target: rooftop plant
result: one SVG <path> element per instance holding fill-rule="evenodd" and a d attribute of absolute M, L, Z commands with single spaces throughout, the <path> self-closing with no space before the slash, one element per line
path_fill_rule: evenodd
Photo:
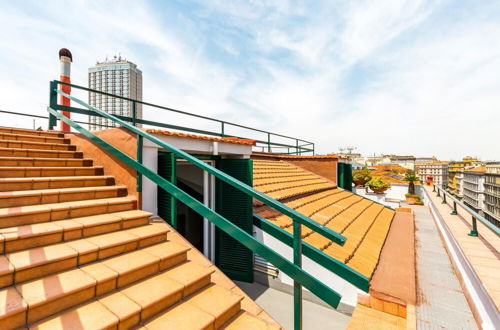
<path fill-rule="evenodd" d="M 353 170 L 353 182 L 357 185 L 363 185 L 367 182 L 372 178 L 370 170 L 369 170 L 366 166 L 359 170 Z"/>
<path fill-rule="evenodd" d="M 366 186 L 370 187 L 373 191 L 378 192 L 382 192 L 390 188 L 391 186 L 391 184 L 385 181 L 380 177 L 372 177 L 366 184 Z"/>
<path fill-rule="evenodd" d="M 414 195 L 415 193 L 415 187 L 414 183 L 419 181 L 419 177 L 415 174 L 415 171 L 411 170 L 407 170 L 405 174 L 405 176 L 403 180 L 409 182 L 408 193 Z"/>

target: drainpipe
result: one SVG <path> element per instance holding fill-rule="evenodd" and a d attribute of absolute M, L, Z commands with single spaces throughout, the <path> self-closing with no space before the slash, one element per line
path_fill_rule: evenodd
<path fill-rule="evenodd" d="M 60 66 L 60 81 L 70 83 L 71 64 L 72 60 L 72 55 L 70 51 L 66 48 L 62 48 L 59 52 Z M 60 100 L 60 104 L 64 106 L 70 106 L 70 99 L 69 99 L 61 95 Z M 71 94 L 71 87 L 66 85 L 60 85 L 60 90 L 67 94 Z M 66 122 L 61 121 L 61 131 L 66 132 L 70 132 L 70 127 Z M 70 112 L 62 111 L 62 114 L 69 118 L 70 118 Z"/>

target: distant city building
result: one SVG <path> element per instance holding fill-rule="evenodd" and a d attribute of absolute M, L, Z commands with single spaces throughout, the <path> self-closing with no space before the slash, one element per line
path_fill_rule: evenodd
<path fill-rule="evenodd" d="M 485 187 L 485 193 L 484 206 L 483 210 L 485 214 L 485 218 L 494 224 L 498 227 L 500 227 L 500 162 L 490 162 L 486 164 L 485 179 L 484 185 Z"/>
<path fill-rule="evenodd" d="M 483 164 L 477 158 L 469 157 L 464 157 L 462 161 L 450 161 L 448 171 L 448 188 L 449 192 L 459 198 L 463 198 L 463 186 L 464 170 L 467 169 L 478 166 Z"/>
<path fill-rule="evenodd" d="M 446 189 L 448 182 L 448 162 L 433 160 L 435 161 L 421 162 L 415 162 L 415 171 L 419 178 L 422 183 L 425 183 L 428 177 L 431 176 L 434 184 Z"/>
<path fill-rule="evenodd" d="M 387 165 L 389 164 L 398 165 L 407 169 L 414 170 L 415 168 L 415 163 L 416 159 L 414 156 L 408 155 L 402 155 L 404 156 L 396 155 L 384 155 L 383 158 L 382 162 L 379 163 L 379 165 Z"/>
<path fill-rule="evenodd" d="M 89 88 L 138 100 L 142 100 L 142 72 L 137 67 L 137 65 L 120 57 L 116 57 L 111 61 L 99 62 L 88 70 L 88 84 Z M 89 92 L 89 104 L 111 114 L 132 117 L 132 102 L 96 93 Z M 97 130 L 118 126 L 114 122 L 102 117 L 90 116 L 89 121 L 90 130 Z M 142 118 L 142 104 L 136 104 L 136 118 Z"/>
<path fill-rule="evenodd" d="M 484 193 L 485 189 L 484 187 L 485 173 L 486 169 L 485 166 L 478 166 L 478 167 L 470 169 L 464 171 L 463 186 L 463 202 L 477 212 L 481 214 L 484 207 Z"/>

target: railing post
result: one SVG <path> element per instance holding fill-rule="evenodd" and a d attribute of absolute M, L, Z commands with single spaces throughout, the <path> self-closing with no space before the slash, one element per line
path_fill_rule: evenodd
<path fill-rule="evenodd" d="M 143 138 L 141 135 L 137 135 L 137 162 L 141 164 L 142 164 L 143 160 Z M 142 174 L 138 173 L 137 171 L 136 178 L 136 190 L 138 193 L 142 193 Z"/>
<path fill-rule="evenodd" d="M 224 128 L 224 122 L 221 122 L 221 137 L 222 137 L 226 136 L 223 134 L 225 134 L 224 130 L 225 126 Z"/>
<path fill-rule="evenodd" d="M 137 119 L 136 114 L 137 116 L 136 111 L 136 102 L 134 101 L 132 101 L 132 125 L 135 126 L 136 126 L 136 117 Z M 138 141 L 139 143 L 139 140 Z"/>
<path fill-rule="evenodd" d="M 296 141 L 296 153 L 294 154 L 299 155 L 299 143 L 297 138 Z"/>
<path fill-rule="evenodd" d="M 297 221 L 294 220 L 293 227 L 293 260 L 294 264 L 300 268 L 302 268 L 302 247 L 301 228 L 301 224 Z M 294 281 L 294 330 L 302 330 L 302 287 L 298 282 Z"/>
<path fill-rule="evenodd" d="M 451 215 L 456 215 L 458 214 L 457 209 L 457 204 L 454 200 L 453 203 L 453 209 L 451 213 Z"/>
<path fill-rule="evenodd" d="M 436 192 L 436 187 L 433 183 L 433 192 Z"/>
<path fill-rule="evenodd" d="M 469 234 L 468 235 L 473 237 L 477 237 L 478 235 L 476 219 L 473 215 L 472 218 L 472 228 Z"/>
<path fill-rule="evenodd" d="M 313 151 L 312 152 L 314 157 L 315 153 L 315 145 L 316 144 L 312 143 L 312 147 Z"/>
<path fill-rule="evenodd" d="M 437 192 L 437 196 L 440 197 L 440 189 L 438 188 Z"/>
<path fill-rule="evenodd" d="M 271 137 L 269 136 L 271 136 L 269 132 L 267 133 L 268 137 L 268 152 L 271 152 L 271 148 L 270 144 L 271 142 L 270 141 Z"/>
<path fill-rule="evenodd" d="M 57 110 L 57 93 L 56 91 L 57 85 L 55 81 L 50 81 L 49 101 L 49 105 L 51 109 Z M 54 126 L 56 126 L 57 122 L 57 120 L 55 116 L 49 113 L 49 117 L 48 128 L 49 130 L 53 130 Z"/>
<path fill-rule="evenodd" d="M 446 195 L 443 191 L 443 199 L 442 204 L 447 204 L 446 197 Z"/>

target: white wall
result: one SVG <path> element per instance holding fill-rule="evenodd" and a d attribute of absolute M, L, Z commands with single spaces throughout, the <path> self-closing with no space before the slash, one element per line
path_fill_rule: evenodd
<path fill-rule="evenodd" d="M 341 303 L 354 307 L 356 305 L 358 293 L 364 292 L 335 274 L 315 262 L 304 255 L 302 261 L 302 268 L 307 272 L 332 289 L 337 292 L 342 296 Z M 276 252 L 293 262 L 293 249 L 270 235 L 264 232 L 259 228 L 254 226 L 254 235 L 257 239 Z M 293 285 L 293 280 L 287 275 L 280 271 L 278 277 L 284 284 Z"/>
<path fill-rule="evenodd" d="M 157 215 L 157 185 L 147 178 L 143 176 L 142 183 L 142 209 Z M 158 147 L 154 146 L 149 147 L 143 146 L 143 164 L 150 169 L 156 173 L 158 169 Z"/>
<path fill-rule="evenodd" d="M 353 192 L 364 197 L 388 206 L 394 208 L 396 208 L 400 206 L 398 201 L 403 201 L 406 199 L 405 194 L 408 193 L 408 185 L 404 184 L 391 184 L 391 187 L 382 194 L 376 194 L 372 192 L 369 188 L 363 187 L 354 187 Z M 415 185 L 415 190 L 416 194 L 422 196 L 422 186 L 418 185 Z"/>

